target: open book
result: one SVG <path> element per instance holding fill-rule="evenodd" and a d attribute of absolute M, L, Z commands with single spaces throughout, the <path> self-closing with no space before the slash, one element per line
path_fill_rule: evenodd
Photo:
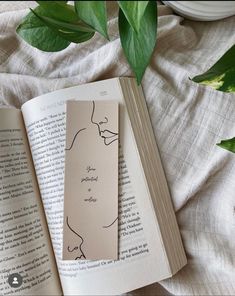
<path fill-rule="evenodd" d="M 21 110 L 0 109 L 0 294 L 61 295 L 89 295 L 120 294 L 152 283 L 170 277 L 186 264 L 186 259 L 166 182 L 145 101 L 141 88 L 136 85 L 135 78 L 116 78 L 60 90 L 34 98 L 23 105 Z M 119 183 L 119 260 L 93 261 L 62 261 L 63 225 L 64 173 L 66 100 L 111 100 L 119 101 L 120 114 Z M 13 274 L 19 274 L 23 283 L 18 287 L 11 287 L 8 277 Z"/>

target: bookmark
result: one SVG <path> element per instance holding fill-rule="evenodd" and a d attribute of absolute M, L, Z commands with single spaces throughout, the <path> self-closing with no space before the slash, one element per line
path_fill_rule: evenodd
<path fill-rule="evenodd" d="M 73 260 L 86 259 L 91 260 L 118 259 L 118 102 L 114 101 L 67 101 L 66 141 L 65 162 L 64 216 L 63 249 L 63 260 Z"/>

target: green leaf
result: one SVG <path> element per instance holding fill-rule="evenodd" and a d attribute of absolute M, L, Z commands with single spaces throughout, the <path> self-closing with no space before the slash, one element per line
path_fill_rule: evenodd
<path fill-rule="evenodd" d="M 235 45 L 233 45 L 211 68 L 203 74 L 196 76 L 192 79 L 194 82 L 199 83 L 203 85 L 207 85 L 217 90 L 225 92 L 235 92 Z"/>
<path fill-rule="evenodd" d="M 222 148 L 232 152 L 235 153 L 235 137 L 230 139 L 224 140 L 223 140 L 219 143 L 217 145 Z"/>
<path fill-rule="evenodd" d="M 144 14 L 141 20 L 140 24 L 140 28 L 138 33 L 134 31 L 134 30 L 128 22 L 124 14 L 120 8 L 119 11 L 119 28 L 121 43 L 126 57 L 136 76 L 139 85 L 144 74 L 145 70 L 148 65 L 156 43 L 157 25 L 157 5 L 155 1 L 149 1 Z"/>
<path fill-rule="evenodd" d="M 129 23 L 136 32 L 138 32 L 140 27 L 140 23 L 145 11 L 149 1 L 118 1 L 119 6 L 122 10 L 125 16 Z"/>
<path fill-rule="evenodd" d="M 46 25 L 58 34 L 58 35 L 67 40 L 76 43 L 80 43 L 88 40 L 92 38 L 94 34 L 94 32 L 80 31 L 80 26 L 67 23 L 55 20 L 51 18 L 44 16 L 43 15 L 45 11 L 43 10 L 38 14 L 37 12 L 32 10 L 33 13 Z"/>
<path fill-rule="evenodd" d="M 36 16 L 31 12 L 24 18 L 23 22 L 18 26 L 18 27 L 16 31 L 26 42 L 35 47 L 39 49 L 44 51 L 49 52 L 59 51 L 67 47 L 70 43 L 69 41 L 64 39 L 52 30 Z M 40 12 L 41 8 L 39 5 L 35 10 L 35 11 Z"/>
<path fill-rule="evenodd" d="M 48 17 L 56 21 L 60 21 L 64 23 L 62 24 L 61 22 L 61 26 L 65 26 L 69 24 L 73 25 L 74 29 L 76 26 L 78 30 L 86 32 L 94 32 L 94 29 L 90 26 L 82 21 L 78 16 L 75 10 L 74 6 L 66 4 L 67 3 L 56 1 L 37 1 L 40 5 L 44 12 L 42 16 L 46 15 Z"/>
<path fill-rule="evenodd" d="M 66 4 L 65 1 L 36 1 L 40 6 L 42 8 L 46 11 L 48 17 L 50 17 L 59 20 L 71 23 L 75 22 L 79 19 L 76 13 L 73 5 Z"/>
<path fill-rule="evenodd" d="M 107 23 L 106 6 L 105 1 L 74 1 L 75 3 L 75 8 L 78 15 L 84 22 L 88 24 L 94 29 L 106 38 L 109 39 L 107 31 Z"/>

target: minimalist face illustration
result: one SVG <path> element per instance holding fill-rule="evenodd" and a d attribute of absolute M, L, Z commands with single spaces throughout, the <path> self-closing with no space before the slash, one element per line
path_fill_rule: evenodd
<path fill-rule="evenodd" d="M 118 135 L 117 131 L 113 131 L 111 127 L 115 124 L 112 122 L 113 118 L 109 116 L 107 115 L 109 114 L 105 114 L 105 112 L 99 104 L 96 104 L 93 100 L 92 105 L 92 107 L 91 122 L 97 126 L 99 134 L 104 140 L 104 144 L 107 145 L 109 145 L 118 140 Z"/>
<path fill-rule="evenodd" d="M 69 230 L 69 234 L 70 238 L 69 243 L 67 247 L 67 250 L 72 260 L 86 259 L 86 258 L 82 250 L 82 246 L 84 241 L 82 237 L 74 230 L 70 224 L 68 215 L 66 218 L 66 224 Z"/>

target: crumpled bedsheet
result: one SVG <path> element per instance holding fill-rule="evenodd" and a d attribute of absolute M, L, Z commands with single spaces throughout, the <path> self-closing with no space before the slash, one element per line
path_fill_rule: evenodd
<path fill-rule="evenodd" d="M 213 22 L 202 22 L 190 21 L 176 15 L 168 8 L 161 5 L 159 9 L 158 40 L 150 65 L 146 71 L 142 84 L 152 121 L 156 138 L 171 194 L 188 260 L 188 264 L 172 278 L 128 293 L 128 295 L 235 295 L 235 155 L 216 146 L 221 139 L 235 137 L 235 95 L 222 93 L 193 83 L 189 78 L 201 73 L 209 68 L 229 48 L 235 43 L 235 17 Z M 15 29 L 24 15 L 29 11 L 25 7 L 33 7 L 36 3 L 23 1 L 17 2 L 5 1 L 0 3 L 0 106 L 14 106 L 18 108 L 26 101 L 38 95 L 66 87 L 112 77 L 133 75 L 121 49 L 118 31 L 115 3 L 109 3 L 109 34 L 112 41 L 108 42 L 98 34 L 90 41 L 78 45 L 72 44 L 66 49 L 57 53 L 46 53 L 29 46 L 17 36 Z"/>

